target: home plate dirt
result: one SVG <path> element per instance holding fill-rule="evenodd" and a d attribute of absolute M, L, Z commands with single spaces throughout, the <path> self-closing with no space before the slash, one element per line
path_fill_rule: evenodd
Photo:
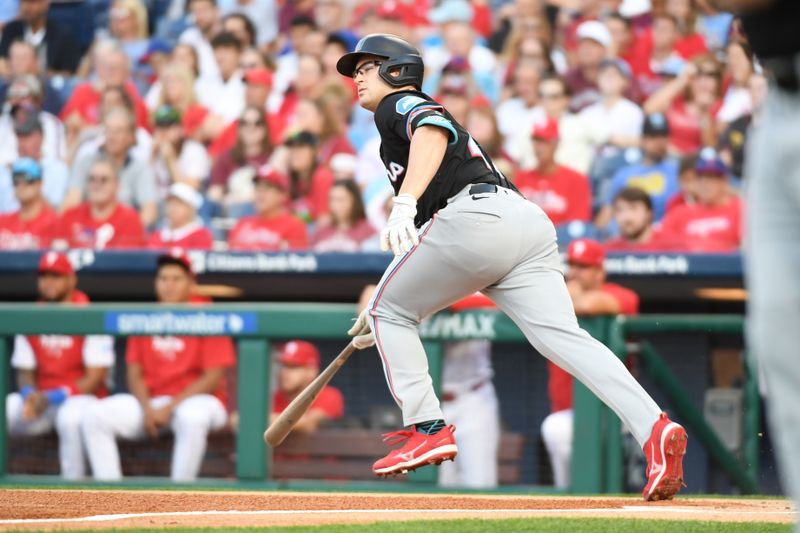
<path fill-rule="evenodd" d="M 406 494 L 251 492 L 213 492 L 74 490 L 1 490 L 0 495 L 0 531 L 95 529 L 185 526 L 227 527 L 361 523 L 395 520 L 568 516 L 575 517 L 621 517 L 684 520 L 700 520 L 791 523 L 795 517 L 792 505 L 786 500 L 766 500 L 702 499 L 680 498 L 670 502 L 645 503 L 634 498 L 526 496 L 477 496 L 430 494 Z"/>

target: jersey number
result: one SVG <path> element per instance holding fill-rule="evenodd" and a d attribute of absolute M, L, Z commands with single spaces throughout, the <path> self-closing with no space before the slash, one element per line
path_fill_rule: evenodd
<path fill-rule="evenodd" d="M 494 170 L 487 160 L 484 156 L 483 153 L 475 140 L 470 135 L 468 138 L 468 147 L 471 157 L 478 157 L 482 159 L 489 170 L 492 171 Z"/>
<path fill-rule="evenodd" d="M 388 175 L 391 182 L 396 182 L 399 177 L 404 173 L 405 169 L 404 167 L 394 162 L 390 162 L 389 167 L 387 170 Z"/>

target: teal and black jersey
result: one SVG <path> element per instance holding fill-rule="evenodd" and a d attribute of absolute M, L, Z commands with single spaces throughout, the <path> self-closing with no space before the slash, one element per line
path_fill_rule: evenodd
<path fill-rule="evenodd" d="M 439 127 L 448 132 L 449 142 L 442 164 L 423 195 L 418 200 L 415 223 L 418 228 L 429 220 L 433 214 L 447 204 L 447 200 L 469 184 L 478 183 L 490 183 L 514 188 L 494 166 L 491 160 L 463 126 L 457 123 L 444 107 L 422 92 L 414 91 L 402 91 L 389 94 L 380 102 L 375 113 L 375 122 L 382 140 L 380 154 L 395 192 L 399 192 L 407 169 L 411 139 L 418 128 L 427 125 Z"/>

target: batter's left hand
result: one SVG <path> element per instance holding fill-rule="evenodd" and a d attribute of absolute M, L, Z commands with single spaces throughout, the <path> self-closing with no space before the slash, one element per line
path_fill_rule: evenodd
<path fill-rule="evenodd" d="M 419 237 L 414 222 L 417 211 L 416 207 L 417 201 L 411 194 L 401 194 L 394 197 L 393 207 L 386 226 L 381 232 L 380 238 L 382 251 L 387 251 L 391 249 L 395 255 L 401 255 L 410 251 L 415 245 L 419 244 Z"/>

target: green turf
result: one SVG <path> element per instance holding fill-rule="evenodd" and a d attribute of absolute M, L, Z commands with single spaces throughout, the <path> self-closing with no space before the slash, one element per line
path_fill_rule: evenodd
<path fill-rule="evenodd" d="M 512 519 L 494 520 L 468 519 L 437 521 L 382 522 L 378 524 L 307 526 L 285 527 L 217 528 L 116 529 L 103 531 L 118 531 L 128 533 L 151 532 L 174 533 L 219 533 L 226 531 L 249 533 L 255 532 L 276 533 L 363 533 L 375 531 L 382 533 L 414 533 L 421 532 L 432 533 L 470 533 L 497 532 L 508 533 L 537 531 L 580 533 L 650 533 L 656 531 L 674 531 L 684 533 L 708 533 L 713 532 L 736 533 L 755 533 L 790 532 L 792 527 L 788 525 L 757 522 L 731 523 L 696 521 L 682 521 L 605 518 L 534 518 L 530 519 Z M 84 533 L 97 530 L 80 530 Z"/>

